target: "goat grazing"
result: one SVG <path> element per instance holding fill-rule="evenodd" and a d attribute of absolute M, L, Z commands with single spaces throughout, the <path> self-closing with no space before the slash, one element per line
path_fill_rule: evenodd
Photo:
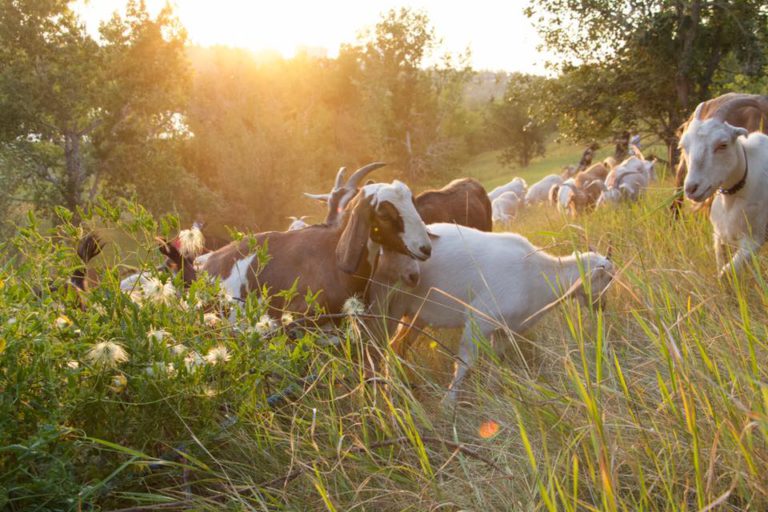
<path fill-rule="evenodd" d="M 428 261 L 418 264 L 389 251 L 382 251 L 374 278 L 371 295 L 374 306 L 385 311 L 393 319 L 410 318 L 410 324 L 420 327 L 451 328 L 464 327 L 448 399 L 455 400 L 460 385 L 477 358 L 478 352 L 474 334 L 478 332 L 487 339 L 494 331 L 505 328 L 514 333 L 519 333 L 530 327 L 560 299 L 572 296 L 583 300 L 602 301 L 602 295 L 612 279 L 614 267 L 608 258 L 594 252 L 578 253 L 565 257 L 552 256 L 533 246 L 527 239 L 513 233 L 486 233 L 466 227 L 448 224 L 431 224 L 428 228 L 435 236 L 432 256 Z M 395 339 L 403 342 L 399 351 L 402 355 L 407 348 L 405 327 L 400 327 Z M 389 286 L 399 279 L 410 287 L 402 290 Z M 392 332 L 395 323 L 390 320 L 387 332 Z"/>
<path fill-rule="evenodd" d="M 730 112 L 750 106 L 758 110 L 763 104 L 753 96 L 731 100 L 706 119 L 701 118 L 705 103 L 699 104 L 680 141 L 688 172 L 684 184 L 685 196 L 697 202 L 705 201 L 716 193 L 710 212 L 710 219 L 714 229 L 714 246 L 720 278 L 730 271 L 737 271 L 765 243 L 768 221 L 768 136 L 759 132 L 748 133 L 747 129 L 731 125 L 727 120 Z M 737 248 L 730 262 L 725 263 L 726 247 Z"/>
<path fill-rule="evenodd" d="M 527 206 L 547 202 L 550 190 L 555 186 L 562 184 L 564 180 L 560 175 L 552 174 L 543 178 L 531 186 L 525 196 L 525 202 Z"/>
<path fill-rule="evenodd" d="M 523 178 L 517 177 L 508 183 L 497 187 L 487 194 L 491 202 L 506 192 L 515 192 L 520 198 L 525 197 L 528 188 L 526 182 Z"/>
<path fill-rule="evenodd" d="M 573 178 L 567 180 L 559 185 L 554 185 L 550 190 L 550 201 L 557 205 L 558 210 L 574 216 L 591 208 L 595 205 L 604 187 L 603 183 L 610 170 L 606 163 L 602 162 L 593 165 L 585 171 L 580 172 Z"/>
<path fill-rule="evenodd" d="M 749 132 L 759 131 L 768 134 L 768 96 L 734 93 L 727 93 L 702 103 L 701 109 L 697 109 L 701 121 L 717 116 L 732 126 L 744 128 Z M 678 195 L 671 205 L 675 212 L 679 211 L 682 204 L 682 190 L 687 174 L 686 154 L 682 153 L 676 170 L 675 183 Z M 688 126 L 694 121 L 694 113 L 677 129 L 680 136 L 687 131 Z M 742 102 L 751 99 L 755 102 Z M 681 143 L 680 148 L 684 150 Z"/>
<path fill-rule="evenodd" d="M 517 214 L 525 200 L 515 192 L 509 191 L 502 194 L 492 201 L 492 222 L 501 224 L 505 229 L 509 229 L 511 222 Z"/>
<path fill-rule="evenodd" d="M 234 298 L 243 299 L 251 291 L 261 291 L 265 286 L 272 294 L 284 290 L 296 289 L 298 293 L 289 299 L 282 295 L 275 297 L 271 307 L 302 313 L 307 311 L 306 292 L 320 293 L 316 303 L 329 313 L 340 313 L 345 300 L 355 295 L 363 295 L 372 271 L 372 256 L 376 255 L 380 247 L 421 260 L 429 258 L 431 251 L 431 243 L 424 224 L 415 209 L 410 189 L 398 180 L 390 184 L 374 184 L 365 186 L 355 195 L 341 215 L 338 223 L 315 225 L 296 231 L 260 233 L 254 239 L 235 242 L 207 256 L 201 268 L 211 276 L 220 278 L 224 291 Z M 250 249 L 252 240 L 265 249 L 269 260 L 261 266 L 256 253 Z"/>
<path fill-rule="evenodd" d="M 640 157 L 632 156 L 611 170 L 606 179 L 601 193 L 597 201 L 597 207 L 611 204 L 615 205 L 624 200 L 636 201 L 648 186 L 654 175 L 654 167 L 655 161 L 647 161 Z"/>

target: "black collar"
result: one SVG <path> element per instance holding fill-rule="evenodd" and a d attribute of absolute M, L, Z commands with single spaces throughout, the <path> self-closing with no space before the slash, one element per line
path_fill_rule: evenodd
<path fill-rule="evenodd" d="M 731 195 L 736 193 L 742 189 L 745 185 L 748 173 L 748 161 L 746 151 L 742 146 L 743 151 L 745 160 L 745 171 L 743 176 L 739 182 L 729 189 L 725 189 L 721 188 L 718 190 L 720 194 L 727 195 Z"/>

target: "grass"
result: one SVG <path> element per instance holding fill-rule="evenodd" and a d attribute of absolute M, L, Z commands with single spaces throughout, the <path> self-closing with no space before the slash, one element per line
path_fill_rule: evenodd
<path fill-rule="evenodd" d="M 497 339 L 499 354 L 485 354 L 464 388 L 463 405 L 454 410 L 441 407 L 457 333 L 435 332 L 440 344 L 422 338 L 405 362 L 394 362 L 391 376 L 368 381 L 364 369 L 366 352 L 372 350 L 363 322 L 351 317 L 338 329 L 339 345 L 327 345 L 328 334 L 313 329 L 291 337 L 282 332 L 261 336 L 223 324 L 207 325 L 199 315 L 163 305 L 139 307 L 116 297 L 108 282 L 93 297 L 107 312 L 81 311 L 57 296 L 38 298 L 24 291 L 49 269 L 65 268 L 71 253 L 28 232 L 23 240 L 40 251 L 26 250 L 31 265 L 4 266 L 1 299 L 0 385 L 4 391 L 0 452 L 0 505 L 9 510 L 118 510 L 489 510 L 765 510 L 768 505 L 768 299 L 765 257 L 756 258 L 752 272 L 718 283 L 707 219 L 691 213 L 674 222 L 667 211 L 672 187 L 664 181 L 639 203 L 568 219 L 545 207 L 523 211 L 514 229 L 551 252 L 565 254 L 592 246 L 603 253 L 611 246 L 619 272 L 602 313 L 568 302 L 550 312 L 535 328 L 512 339 Z M 174 340 L 201 352 L 223 343 L 233 356 L 227 363 L 187 372 L 163 346 L 151 348 L 144 333 L 151 327 L 168 329 Z M 110 371 L 89 367 L 84 356 L 93 340 L 118 336 L 131 354 L 130 361 Z M 177 362 L 177 375 L 147 378 L 145 368 L 149 362 Z M 81 332 L 57 330 L 49 324 L 63 311 Z M 493 184 L 489 158 L 472 166 L 487 186 Z M 248 322 L 260 318 L 261 306 L 254 301 L 247 308 Z M 115 372 L 128 377 L 124 389 L 110 383 Z M 66 368 L 69 359 L 82 361 L 79 371 Z"/>

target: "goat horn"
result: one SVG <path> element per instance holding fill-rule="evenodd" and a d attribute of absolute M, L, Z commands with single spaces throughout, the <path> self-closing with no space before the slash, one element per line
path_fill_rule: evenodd
<path fill-rule="evenodd" d="M 347 181 L 345 186 L 353 189 L 357 188 L 359 183 L 366 175 L 375 170 L 386 165 L 385 163 L 381 162 L 374 162 L 360 168 L 353 173 Z"/>
<path fill-rule="evenodd" d="M 758 100 L 759 96 L 755 95 L 751 95 L 749 96 L 736 98 L 721 105 L 716 111 L 712 113 L 711 117 L 724 121 L 730 113 L 740 108 L 747 107 L 753 107 L 761 111 L 761 105 Z"/>
<path fill-rule="evenodd" d="M 642 153 L 639 148 L 636 145 L 632 144 L 634 145 L 630 145 L 630 147 L 636 157 L 642 160 L 646 160 L 645 159 Z"/>
<path fill-rule="evenodd" d="M 346 167 L 341 166 L 339 169 L 336 176 L 333 188 L 333 190 L 336 190 L 340 188 L 344 185 L 344 179 L 346 171 Z"/>
<path fill-rule="evenodd" d="M 327 203 L 329 201 L 331 194 L 316 194 L 308 193 L 304 192 L 304 196 L 313 199 Z"/>

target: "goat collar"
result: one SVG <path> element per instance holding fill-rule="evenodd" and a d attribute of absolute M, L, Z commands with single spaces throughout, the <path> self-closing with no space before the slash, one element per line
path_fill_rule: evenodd
<path fill-rule="evenodd" d="M 748 173 L 748 161 L 746 151 L 742 145 L 745 162 L 745 171 L 743 176 L 740 181 L 730 188 L 726 189 L 720 188 L 719 193 L 726 195 L 732 195 L 736 193 L 742 189 L 745 185 Z"/>

